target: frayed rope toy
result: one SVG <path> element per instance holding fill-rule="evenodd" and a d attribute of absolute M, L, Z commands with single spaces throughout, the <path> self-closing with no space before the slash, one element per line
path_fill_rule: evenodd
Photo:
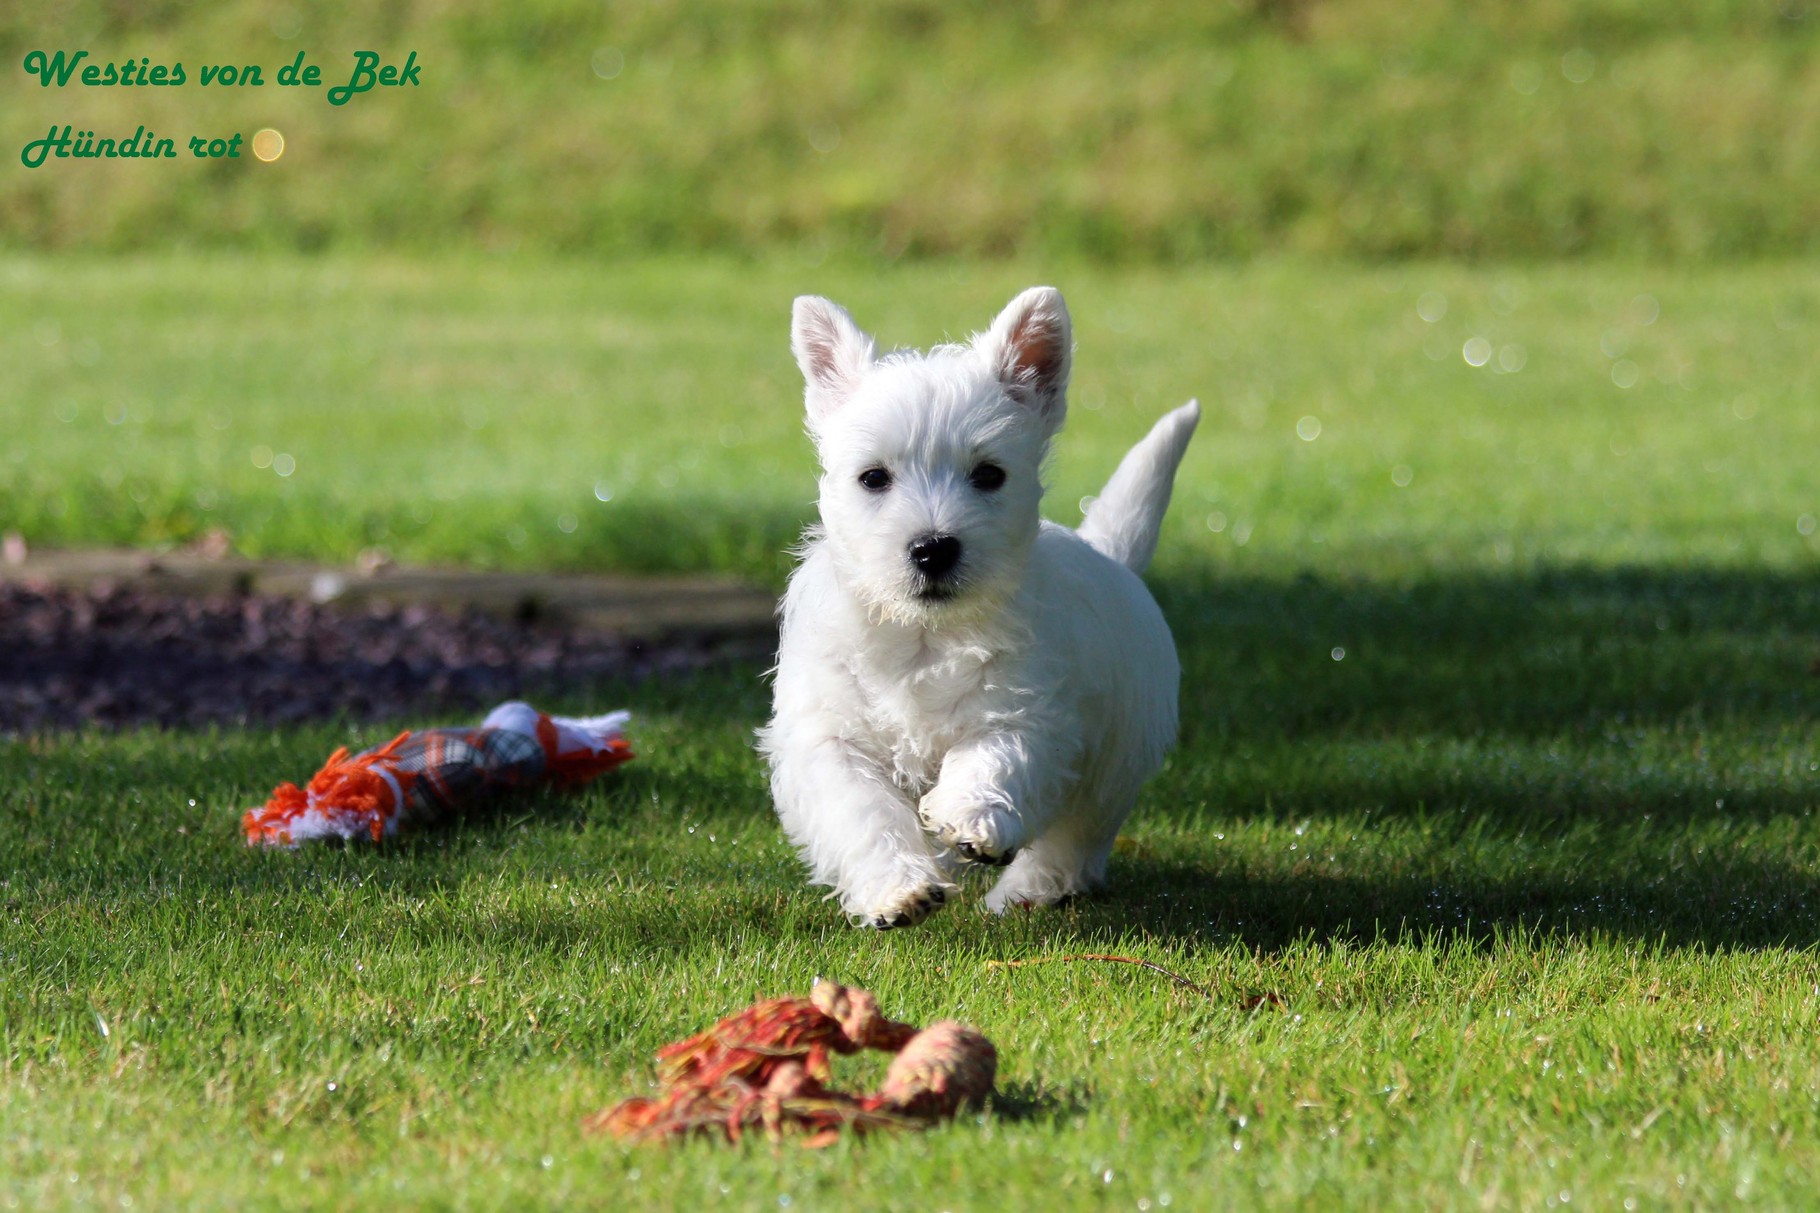
<path fill-rule="evenodd" d="M 787 1132 L 803 1133 L 806 1147 L 831 1145 L 843 1130 L 862 1132 L 877 1128 L 919 1128 L 953 1116 L 964 1105 L 984 1099 L 993 1089 L 997 1063 L 996 1048 L 978 1030 L 947 1019 L 922 1030 L 883 1018 L 871 993 L 825 981 L 817 984 L 808 999 L 786 998 L 763 1001 L 690 1038 L 664 1047 L 657 1054 L 663 1092 L 656 1098 L 631 1098 L 586 1120 L 585 1128 L 636 1141 L 667 1141 L 701 1133 L 736 1143 L 746 1131 L 758 1129 L 775 1142 Z M 831 1054 L 852 1054 L 866 1048 L 896 1053 L 878 1093 L 858 1096 L 831 1089 Z"/>
<path fill-rule="evenodd" d="M 634 757 L 622 733 L 630 714 L 622 711 L 598 717 L 574 719 L 544 715 L 523 702 L 508 702 L 494 709 L 479 726 L 405 731 L 383 746 L 350 757 L 346 747 L 337 750 L 303 789 L 290 782 L 278 785 L 265 806 L 247 811 L 241 825 L 249 845 L 292 847 L 309 840 L 369 837 L 376 842 L 494 793 L 544 783 L 570 787 L 586 782 Z"/>

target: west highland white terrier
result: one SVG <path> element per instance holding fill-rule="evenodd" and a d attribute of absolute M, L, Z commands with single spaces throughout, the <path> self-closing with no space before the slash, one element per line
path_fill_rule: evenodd
<path fill-rule="evenodd" d="M 810 530 L 784 598 L 772 721 L 759 732 L 779 819 L 818 883 L 832 886 L 847 914 L 876 929 L 914 925 L 951 896 L 962 863 L 1008 865 L 984 901 L 990 910 L 1051 903 L 1100 885 L 1117 832 L 1176 737 L 1179 666 L 1168 625 L 1139 575 L 1151 559 L 1177 467 L 1200 416 L 1194 401 L 1168 414 L 1128 453 L 1075 532 L 1039 517 L 1045 453 L 1064 420 L 1071 356 L 1071 322 L 1060 292 L 1043 286 L 1023 292 L 970 344 L 880 355 L 842 307 L 816 296 L 795 300 L 791 346 L 806 380 L 807 424 L 820 460 L 820 526 Z"/>

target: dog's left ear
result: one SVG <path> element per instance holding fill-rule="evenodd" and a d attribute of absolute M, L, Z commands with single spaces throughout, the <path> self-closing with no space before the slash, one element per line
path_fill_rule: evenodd
<path fill-rule="evenodd" d="M 1061 293 L 1051 286 L 1027 288 L 1000 312 L 988 332 L 975 339 L 975 346 L 985 353 L 1010 395 L 1039 412 L 1052 427 L 1060 424 L 1065 408 L 1066 392 L 1071 366 L 1071 320 Z"/>

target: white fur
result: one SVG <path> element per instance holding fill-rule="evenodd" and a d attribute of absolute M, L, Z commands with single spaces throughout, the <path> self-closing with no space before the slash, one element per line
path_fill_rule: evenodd
<path fill-rule="evenodd" d="M 1138 575 L 1149 561 L 1177 466 L 1199 414 L 1193 401 L 1170 414 L 1125 459 L 1078 533 L 1040 519 L 1041 475 L 1050 440 L 1062 424 L 1071 356 L 1069 317 L 1058 291 L 1035 287 L 1021 295 L 971 344 L 875 357 L 873 343 L 836 304 L 809 296 L 796 301 L 792 344 L 806 379 L 809 426 L 821 463 L 820 512 L 784 598 L 773 719 L 760 733 L 779 818 L 818 883 L 832 886 L 846 912 L 873 926 L 908 925 L 948 899 L 962 862 L 1013 859 L 985 900 L 991 910 L 1052 902 L 1101 884 L 1116 832 L 1176 737 L 1179 668 L 1168 626 Z M 957 538 L 962 555 L 950 578 L 934 587 L 909 558 L 910 545 L 933 534 Z M 984 491 L 969 478 L 988 461 L 1006 472 L 1002 488 Z M 873 467 L 890 473 L 889 488 L 870 491 L 859 477 Z"/>

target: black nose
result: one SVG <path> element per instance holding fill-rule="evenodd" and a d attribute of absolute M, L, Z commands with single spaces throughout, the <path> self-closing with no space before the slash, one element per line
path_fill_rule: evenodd
<path fill-rule="evenodd" d="M 958 538 L 947 535 L 928 535 L 913 541 L 909 548 L 910 559 L 920 572 L 933 579 L 940 579 L 949 573 L 959 561 L 963 547 Z"/>

